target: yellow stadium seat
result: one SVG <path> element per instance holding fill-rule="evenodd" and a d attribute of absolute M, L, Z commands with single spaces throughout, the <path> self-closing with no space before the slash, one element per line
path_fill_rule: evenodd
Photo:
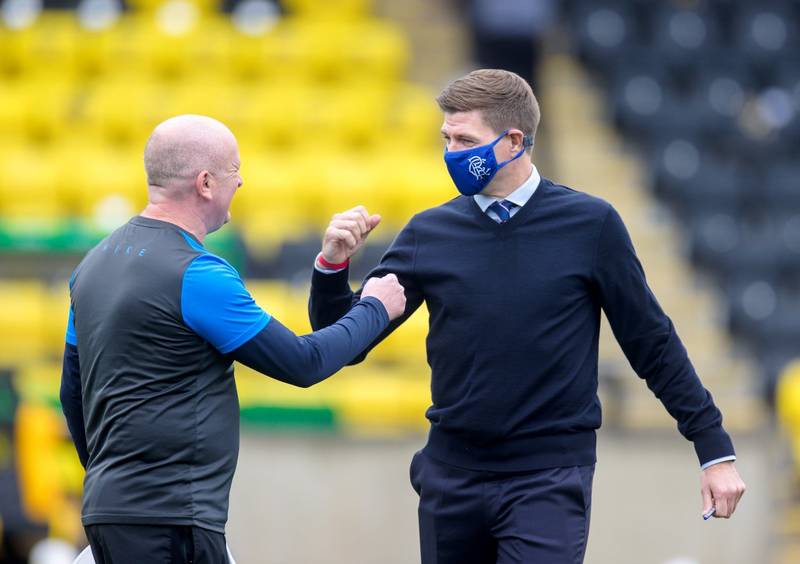
<path fill-rule="evenodd" d="M 301 66 L 294 63 L 300 56 L 290 51 L 295 42 L 282 31 L 282 24 L 278 23 L 274 28 L 259 34 L 251 35 L 235 29 L 231 31 L 227 39 L 228 43 L 229 69 L 233 75 L 244 81 L 261 81 L 266 79 L 283 81 L 300 79 L 303 75 Z"/>
<path fill-rule="evenodd" d="M 299 335 L 308 334 L 311 330 L 307 307 L 308 289 L 304 287 L 294 287 L 285 281 L 275 280 L 247 280 L 246 286 L 260 307 L 277 319 L 284 325 Z"/>
<path fill-rule="evenodd" d="M 54 314 L 48 310 L 48 295 L 44 285 L 36 281 L 0 281 L 0 362 L 13 365 L 23 363 L 39 357 L 46 352 L 46 317 Z M 66 309 L 60 316 L 66 328 L 67 313 Z"/>
<path fill-rule="evenodd" d="M 362 364 L 345 370 L 319 385 L 329 396 L 339 420 L 350 432 L 365 436 L 385 436 L 390 432 L 398 435 L 424 431 L 429 427 L 424 414 L 431 403 L 429 377 L 429 370 L 426 365 L 378 366 L 369 359 Z"/>
<path fill-rule="evenodd" d="M 318 205 L 309 192 L 304 189 L 303 181 L 308 165 L 306 161 L 309 157 L 292 152 L 273 152 L 240 145 L 242 164 L 241 172 L 244 184 L 238 191 L 233 201 L 232 214 L 246 222 L 257 221 L 266 221 L 282 219 L 297 224 L 297 230 L 304 230 L 309 227 L 308 208 Z"/>
<path fill-rule="evenodd" d="M 107 75 L 126 63 L 116 57 L 115 49 L 120 31 L 117 25 L 109 28 L 96 30 L 82 29 L 78 43 L 75 49 L 75 63 L 76 75 L 87 77 Z"/>
<path fill-rule="evenodd" d="M 354 74 L 387 81 L 395 81 L 404 75 L 410 56 L 409 47 L 402 32 L 394 25 L 377 20 L 366 20 L 353 24 L 344 34 L 343 51 L 342 55 L 347 64 L 348 69 Z"/>
<path fill-rule="evenodd" d="M 373 0 L 283 0 L 282 4 L 288 9 L 290 13 L 309 19 L 332 19 L 336 20 L 347 19 L 360 19 L 368 15 L 371 10 L 373 4 Z"/>
<path fill-rule="evenodd" d="M 183 80 L 175 84 L 171 94 L 165 102 L 164 112 L 165 116 L 169 116 L 190 113 L 210 116 L 223 122 L 236 133 L 236 127 L 242 122 L 240 109 L 234 88 L 223 80 L 209 82 L 208 78 L 201 80 Z"/>
<path fill-rule="evenodd" d="M 0 215 L 3 219 L 26 220 L 50 220 L 63 216 L 64 208 L 58 197 L 58 172 L 51 155 L 51 150 L 44 146 L 32 145 L 10 147 L 0 155 L 0 163 L 3 173 L 0 177 Z"/>
<path fill-rule="evenodd" d="M 371 352 L 369 358 L 376 361 L 403 365 L 426 366 L 426 354 L 425 343 L 428 331 L 428 315 L 426 307 L 423 305 L 405 322 Z"/>
<path fill-rule="evenodd" d="M 788 365 L 784 370 L 778 383 L 776 394 L 776 410 L 781 421 L 793 437 L 800 441 L 800 359 Z"/>
<path fill-rule="evenodd" d="M 417 85 L 409 84 L 403 84 L 394 91 L 388 106 L 387 127 L 392 133 L 390 137 L 395 147 L 398 141 L 408 148 L 424 151 L 444 150 L 440 133 L 443 117 L 435 101 L 435 94 L 428 89 Z"/>
<path fill-rule="evenodd" d="M 151 13 L 157 11 L 167 4 L 176 3 L 176 0 L 128 0 L 128 3 L 135 12 L 142 13 Z M 221 0 L 179 0 L 177 1 L 191 4 L 203 13 L 210 13 L 217 10 L 221 7 Z"/>
<path fill-rule="evenodd" d="M 16 77 L 30 71 L 36 67 L 37 61 L 35 50 L 36 36 L 34 25 L 20 29 L 10 29 L 0 25 L 0 69 L 5 76 Z"/>
<path fill-rule="evenodd" d="M 64 135 L 70 124 L 71 112 L 76 100 L 77 92 L 74 86 L 65 76 L 49 76 L 38 74 L 23 83 L 24 104 L 21 108 L 23 133 L 30 139 L 37 141 L 51 141 Z"/>
<path fill-rule="evenodd" d="M 313 186 L 318 203 L 316 207 L 308 210 L 309 216 L 316 224 L 316 229 L 320 234 L 330 221 L 332 215 L 362 204 L 372 213 L 391 213 L 389 209 L 394 196 L 388 192 L 384 179 L 376 165 L 375 159 L 359 153 L 332 153 L 317 158 L 315 164 L 320 180 Z"/>
<path fill-rule="evenodd" d="M 285 324 L 284 320 L 290 317 L 290 310 L 292 306 L 290 295 L 290 288 L 286 282 L 278 280 L 262 280 L 248 279 L 246 282 L 246 287 L 258 305 L 264 310 Z"/>
<path fill-rule="evenodd" d="M 147 186 L 142 159 L 142 148 L 121 148 L 110 145 L 101 145 L 90 143 L 76 143 L 71 145 L 63 145 L 56 158 L 62 173 L 59 189 L 72 214 L 87 220 L 102 228 L 112 228 L 139 212 L 147 202 Z M 71 170 L 83 170 L 79 178 L 69 172 Z"/>
<path fill-rule="evenodd" d="M 158 84 L 139 75 L 132 75 L 111 81 L 104 81 L 90 89 L 84 102 L 83 115 L 86 132 L 103 141 L 130 145 L 141 149 L 150 133 L 163 114 L 164 104 L 169 92 Z"/>
<path fill-rule="evenodd" d="M 354 149 L 368 149 L 375 146 L 386 134 L 385 122 L 388 111 L 389 93 L 384 86 L 373 81 L 347 81 L 344 86 L 314 89 L 312 105 L 304 114 L 305 126 L 313 129 L 326 145 L 343 148 L 350 147 Z"/>
<path fill-rule="evenodd" d="M 20 488 L 21 500 L 28 516 L 35 521 L 47 522 L 52 512 L 61 500 L 61 490 L 58 477 L 57 449 L 60 438 L 63 434 L 63 424 L 57 412 L 45 406 L 24 403 L 18 407 L 16 415 L 15 438 L 20 478 Z"/>
<path fill-rule="evenodd" d="M 193 73 L 207 75 L 209 69 L 220 67 L 227 58 L 228 43 L 227 38 L 230 33 L 230 24 L 221 14 L 204 14 L 194 5 L 187 2 L 171 2 L 153 13 L 136 13 L 122 18 L 98 44 L 109 52 L 114 63 L 113 74 L 122 79 L 132 73 L 156 78 L 175 79 Z"/>
<path fill-rule="evenodd" d="M 5 140 L 10 142 L 13 137 L 22 137 L 24 133 L 25 116 L 26 112 L 20 110 L 26 108 L 27 103 L 25 83 L 24 80 L 18 79 L 12 80 L 0 80 L 0 136 Z"/>
<path fill-rule="evenodd" d="M 38 67 L 47 69 L 51 72 L 69 74 L 74 70 L 75 56 L 81 34 L 75 12 L 71 10 L 44 10 L 33 27 L 34 35 L 33 53 Z"/>
<path fill-rule="evenodd" d="M 250 127 L 249 137 L 279 150 L 285 150 L 307 142 L 316 136 L 317 132 L 303 129 L 307 112 L 313 110 L 312 102 L 313 98 L 310 87 L 304 83 L 292 81 L 272 81 L 262 86 L 246 90 L 250 98 L 242 100 L 241 117 Z"/>
<path fill-rule="evenodd" d="M 401 154 L 383 161 L 383 176 L 389 179 L 391 187 L 389 192 L 393 197 L 392 211 L 396 219 L 404 223 L 410 219 L 413 215 L 429 208 L 443 204 L 458 195 L 452 183 L 440 154 L 427 152 Z M 402 162 L 403 166 L 397 166 L 394 161 Z"/>

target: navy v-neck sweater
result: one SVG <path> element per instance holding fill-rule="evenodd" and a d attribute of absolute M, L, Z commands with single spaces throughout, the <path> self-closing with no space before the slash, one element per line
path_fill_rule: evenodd
<path fill-rule="evenodd" d="M 598 346 L 601 307 L 632 367 L 676 419 L 681 433 L 693 442 L 701 464 L 734 454 L 731 440 L 722 427 L 722 418 L 709 393 L 702 385 L 671 322 L 654 298 L 621 217 L 607 202 L 543 179 L 531 199 L 506 224 L 498 224 L 480 210 L 474 199 L 462 196 L 416 215 L 401 232 L 369 277 L 395 273 L 407 291 L 406 314 L 391 324 L 384 338 L 425 301 L 431 317 L 426 353 L 432 373 L 432 404 L 426 413 L 431 425 L 426 454 L 443 462 L 470 469 L 498 471 L 520 471 L 559 466 L 591 464 L 595 461 L 595 430 L 601 425 L 601 407 L 597 396 Z M 331 274 L 314 271 L 309 309 L 314 330 L 334 323 L 358 300 L 360 293 L 350 291 L 347 271 Z"/>

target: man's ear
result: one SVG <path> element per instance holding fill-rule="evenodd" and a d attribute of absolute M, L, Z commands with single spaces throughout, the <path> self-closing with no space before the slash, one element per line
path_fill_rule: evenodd
<path fill-rule="evenodd" d="M 195 180 L 195 190 L 200 197 L 206 200 L 212 200 L 212 193 L 211 188 L 213 180 L 208 170 L 202 170 L 197 176 Z"/>
<path fill-rule="evenodd" d="M 509 137 L 511 141 L 511 152 L 515 154 L 524 148 L 525 140 L 525 135 L 521 130 L 512 128 L 508 132 Z"/>

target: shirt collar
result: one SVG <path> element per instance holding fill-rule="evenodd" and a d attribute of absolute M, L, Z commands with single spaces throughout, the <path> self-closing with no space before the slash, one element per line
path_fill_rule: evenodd
<path fill-rule="evenodd" d="M 484 213 L 493 202 L 503 200 L 509 201 L 520 207 L 524 206 L 532 196 L 540 183 L 541 178 L 535 165 L 532 164 L 532 169 L 531 174 L 525 182 L 505 198 L 500 198 L 479 194 L 472 196 L 480 208 Z"/>

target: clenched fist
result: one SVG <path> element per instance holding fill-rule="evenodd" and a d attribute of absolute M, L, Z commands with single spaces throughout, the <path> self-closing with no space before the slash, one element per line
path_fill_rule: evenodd
<path fill-rule="evenodd" d="M 405 291 L 403 287 L 399 282 L 395 274 L 389 274 L 379 278 L 371 278 L 366 282 L 361 295 L 362 299 L 366 297 L 374 297 L 381 301 L 386 309 L 390 320 L 394 320 L 402 315 L 405 309 L 406 302 Z"/>
<path fill-rule="evenodd" d="M 350 210 L 334 215 L 324 235 L 322 250 L 322 255 L 325 260 L 331 263 L 338 264 L 343 263 L 357 252 L 363 245 L 368 235 L 380 223 L 381 215 L 370 215 L 364 206 L 358 206 Z"/>

